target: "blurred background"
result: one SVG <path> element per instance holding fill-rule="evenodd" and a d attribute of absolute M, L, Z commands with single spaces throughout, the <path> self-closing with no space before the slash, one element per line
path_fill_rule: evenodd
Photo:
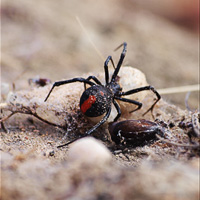
<path fill-rule="evenodd" d="M 153 85 L 156 89 L 191 85 L 199 83 L 199 5 L 199 0 L 164 0 L 160 1 L 152 0 L 122 0 L 99 1 L 85 0 L 62 0 L 58 1 L 50 0 L 42 0 L 38 1 L 32 0 L 1 0 L 1 73 L 2 93 L 8 84 L 11 90 L 14 82 L 16 90 L 28 88 L 28 79 L 33 78 L 39 75 L 42 78 L 50 78 L 53 82 L 56 80 L 67 79 L 90 72 L 94 75 L 103 70 L 104 61 L 108 55 L 112 55 L 116 64 L 119 58 L 120 50 L 116 52 L 112 51 L 124 41 L 128 42 L 128 50 L 124 65 L 129 65 L 137 68 L 145 73 L 149 84 Z M 185 109 L 185 101 L 186 93 L 177 93 L 169 95 L 162 95 L 165 100 Z M 198 108 L 198 92 L 192 92 L 189 99 L 189 106 L 193 109 Z M 100 56 L 91 43 L 91 39 L 102 56 Z M 83 29 L 77 19 L 77 16 L 85 28 Z"/>

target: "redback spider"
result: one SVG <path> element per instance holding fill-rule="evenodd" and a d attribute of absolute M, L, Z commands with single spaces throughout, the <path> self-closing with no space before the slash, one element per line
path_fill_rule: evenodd
<path fill-rule="evenodd" d="M 66 84 L 76 82 L 83 82 L 84 84 L 85 90 L 82 95 L 80 99 L 80 109 L 83 114 L 89 117 L 97 117 L 105 114 L 101 120 L 89 130 L 85 134 L 85 136 L 90 134 L 99 127 L 106 122 L 111 112 L 111 104 L 113 103 L 118 113 L 114 120 L 117 121 L 121 115 L 121 111 L 119 106 L 116 100 L 127 102 L 133 104 L 137 106 L 137 108 L 130 112 L 133 112 L 141 108 L 143 103 L 130 99 L 125 98 L 122 96 L 126 96 L 146 90 L 151 90 L 156 94 L 157 98 L 153 104 L 144 114 L 150 111 L 152 112 L 155 105 L 161 98 L 158 92 L 151 86 L 147 86 L 138 88 L 123 92 L 118 82 L 118 78 L 117 76 L 119 71 L 121 67 L 126 54 L 127 48 L 127 43 L 125 42 L 115 49 L 117 49 L 123 46 L 123 48 L 117 67 L 115 67 L 112 57 L 109 55 L 104 64 L 105 76 L 105 86 L 94 76 L 90 76 L 86 79 L 81 77 L 79 78 L 75 78 L 67 80 L 55 82 L 52 87 L 47 96 L 45 100 L 46 102 L 49 97 L 51 93 L 54 88 Z M 114 68 L 114 71 L 110 80 L 109 77 L 108 64 L 110 60 Z M 92 86 L 86 89 L 86 84 L 90 84 L 88 85 Z M 72 141 L 64 145 L 67 145 L 71 143 L 76 140 Z M 58 147 L 64 146 L 63 144 Z M 94 82 L 90 81 L 93 80 Z"/>

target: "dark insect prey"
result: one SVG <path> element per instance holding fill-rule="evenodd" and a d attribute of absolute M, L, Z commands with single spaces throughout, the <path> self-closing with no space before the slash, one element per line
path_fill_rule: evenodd
<path fill-rule="evenodd" d="M 130 145 L 134 147 L 139 146 L 143 146 L 149 143 L 150 142 L 158 139 L 156 135 L 157 134 L 161 136 L 165 135 L 164 134 L 164 127 L 154 122 L 143 119 L 138 119 L 140 120 L 128 120 L 117 122 L 109 123 L 108 129 L 111 136 L 112 141 L 114 141 L 117 145 L 119 144 L 126 145 Z"/>

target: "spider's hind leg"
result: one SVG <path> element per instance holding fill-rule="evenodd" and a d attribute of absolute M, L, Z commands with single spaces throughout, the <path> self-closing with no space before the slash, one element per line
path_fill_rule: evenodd
<path fill-rule="evenodd" d="M 98 79 L 97 77 L 93 76 L 89 76 L 86 80 L 90 81 L 91 79 L 98 85 L 102 85 L 102 84 Z M 84 82 L 84 88 L 86 91 L 86 84 L 88 83 Z"/>
<path fill-rule="evenodd" d="M 82 78 L 75 78 L 71 79 L 62 81 L 58 81 L 54 83 L 52 87 L 44 101 L 48 101 L 47 100 L 52 92 L 54 88 L 54 87 L 58 87 L 65 84 L 77 82 L 81 82 L 86 83 L 92 86 L 93 85 L 94 85 L 96 84 L 86 79 Z"/>

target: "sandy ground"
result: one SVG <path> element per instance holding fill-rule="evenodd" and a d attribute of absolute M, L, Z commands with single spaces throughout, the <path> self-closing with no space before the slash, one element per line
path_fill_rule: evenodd
<path fill-rule="evenodd" d="M 198 35 L 198 24 L 195 20 L 198 12 L 193 6 L 186 5 L 184 0 L 178 5 L 173 4 L 173 1 L 165 1 L 163 5 L 157 4 L 152 0 L 150 5 L 143 5 L 142 1 L 108 1 L 94 2 L 90 0 L 84 1 L 51 1 L 41 0 L 40 2 L 20 0 L 16 2 L 8 0 L 3 0 L 1 4 L 2 41 L 1 48 L 1 118 L 10 114 L 2 106 L 10 94 L 28 96 L 28 103 L 36 102 L 40 106 L 51 85 L 39 88 L 29 84 L 27 80 L 38 76 L 55 81 L 80 76 L 87 74 L 96 75 L 103 71 L 103 64 L 108 55 L 112 55 L 116 64 L 121 50 L 113 51 L 118 45 L 125 41 L 129 44 L 124 64 L 140 69 L 146 76 L 147 82 L 157 89 L 198 84 L 199 80 Z M 57 115 L 51 115 L 51 119 L 56 123 L 60 120 L 65 119 L 66 127 L 53 126 L 42 121 L 32 115 L 16 114 L 4 122 L 7 132 L 1 127 L 1 199 L 123 199 L 199 199 L 199 147 L 193 147 L 199 144 L 198 131 L 194 128 L 199 126 L 198 103 L 198 92 L 192 92 L 188 100 L 189 110 L 185 107 L 186 93 L 179 93 L 162 95 L 162 99 L 155 109 L 155 117 L 165 122 L 168 127 L 165 134 L 171 144 L 160 141 L 151 142 L 142 147 L 124 147 L 115 145 L 110 139 L 106 124 L 95 132 L 94 136 L 101 141 L 109 151 L 112 158 L 109 163 L 91 164 L 81 162 L 74 162 L 68 159 L 70 146 L 57 149 L 57 146 L 79 136 L 95 124 L 86 119 L 81 113 L 78 106 L 80 94 L 71 95 L 69 88 L 79 88 L 78 85 L 59 90 L 68 98 L 59 97 L 56 103 L 49 99 L 47 111 L 57 110 Z M 142 100 L 144 105 L 143 109 L 130 115 L 125 115 L 120 119 L 140 119 L 145 110 L 152 104 L 152 95 L 148 94 L 146 98 Z M 193 126 L 193 135 L 191 144 L 188 134 Z M 180 123 L 190 125 L 188 128 L 180 128 Z M 148 114 L 143 118 L 153 121 L 152 116 Z M 11 109 L 17 109 L 18 104 L 13 104 Z M 77 16 L 85 28 L 78 23 Z M 95 43 L 95 48 L 91 43 L 91 39 Z M 72 109 L 67 114 L 65 109 Z M 41 99 L 36 95 L 41 94 Z M 58 115 L 63 113 L 67 116 Z M 31 107 L 34 112 L 35 107 Z"/>

